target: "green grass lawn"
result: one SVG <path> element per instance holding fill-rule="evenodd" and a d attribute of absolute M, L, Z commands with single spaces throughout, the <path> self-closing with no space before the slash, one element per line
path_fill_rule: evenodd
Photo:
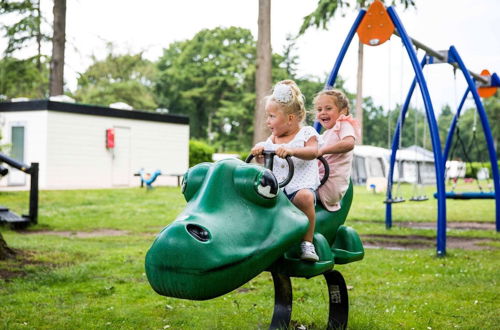
<path fill-rule="evenodd" d="M 237 290 L 218 298 L 201 302 L 162 297 L 151 290 L 144 273 L 144 256 L 158 231 L 172 221 L 185 205 L 179 188 L 159 187 L 149 192 L 139 188 L 106 190 L 40 191 L 39 225 L 29 228 L 31 234 L 15 232 L 4 227 L 0 230 L 10 247 L 22 251 L 22 258 L 0 262 L 0 269 L 16 276 L 0 280 L 0 329 L 80 329 L 107 328 L 134 329 L 259 329 L 268 327 L 272 313 L 274 294 L 271 276 L 266 271 Z M 500 305 L 498 301 L 500 274 L 500 243 L 495 230 L 450 230 L 447 236 L 466 239 L 485 238 L 484 250 L 449 249 L 446 258 L 436 258 L 434 245 L 421 249 L 390 250 L 386 249 L 367 249 L 364 261 L 336 267 L 344 276 L 349 286 L 350 312 L 349 329 L 500 329 Z M 354 202 L 347 222 L 363 235 L 393 235 L 405 241 L 414 237 L 435 237 L 435 230 L 407 228 L 399 225 L 404 222 L 436 222 L 436 204 L 434 199 L 419 203 L 403 203 L 394 206 L 394 227 L 387 232 L 384 223 L 385 207 L 382 194 L 373 194 L 362 187 L 356 187 Z M 313 329 L 325 329 L 327 313 L 327 290 L 322 277 L 308 279 L 293 279 L 294 297 L 293 324 Z M 469 222 L 474 221 L 494 223 L 494 203 L 488 201 L 451 201 L 447 202 L 449 222 Z M 0 192 L 1 203 L 20 213 L 27 213 L 27 192 Z M 406 193 L 411 193 L 412 186 L 402 186 Z M 427 194 L 432 196 L 433 188 L 427 188 Z M 106 234 L 110 229 L 115 230 L 113 235 Z M 94 233 L 85 236 L 81 232 Z"/>

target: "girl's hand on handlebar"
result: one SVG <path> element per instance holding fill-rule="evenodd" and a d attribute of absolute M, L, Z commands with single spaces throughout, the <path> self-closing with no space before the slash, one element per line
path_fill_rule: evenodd
<path fill-rule="evenodd" d="M 253 156 L 257 156 L 262 155 L 263 151 L 264 151 L 264 147 L 262 146 L 256 146 L 251 149 L 251 153 Z"/>
<path fill-rule="evenodd" d="M 281 158 L 284 158 L 288 156 L 294 156 L 293 149 L 286 148 L 282 147 L 279 147 L 275 152 L 276 155 Z"/>

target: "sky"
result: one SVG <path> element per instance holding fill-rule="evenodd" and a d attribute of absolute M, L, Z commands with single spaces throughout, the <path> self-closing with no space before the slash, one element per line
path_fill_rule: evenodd
<path fill-rule="evenodd" d="M 258 0 L 141 0 L 67 0 L 66 53 L 65 77 L 66 85 L 70 90 L 75 90 L 78 73 L 82 73 L 92 62 L 91 56 L 103 59 L 107 53 L 106 43 L 113 42 L 115 54 L 143 52 L 145 57 L 156 61 L 171 42 L 191 39 L 200 29 L 236 26 L 248 28 L 257 39 Z M 405 10 L 396 6 L 396 11 L 410 36 L 435 50 L 444 50 L 454 45 L 470 71 L 479 73 L 484 69 L 500 74 L 500 30 L 498 23 L 500 16 L 500 0 L 416 0 L 417 8 Z M 393 36 L 389 42 L 377 47 L 365 46 L 363 95 L 373 97 L 375 104 L 394 109 L 395 103 L 403 103 L 413 76 L 410 61 L 398 37 Z M 332 68 L 347 34 L 357 14 L 357 10 L 347 8 L 340 11 L 330 23 L 327 31 L 311 28 L 298 39 L 296 54 L 299 58 L 298 76 L 314 76 L 323 81 Z M 317 4 L 317 0 L 271 0 L 271 30 L 273 51 L 281 53 L 286 43 L 286 35 L 296 35 L 305 15 L 313 11 Z M 437 113 L 445 103 L 455 108 L 466 88 L 464 77 L 458 74 L 455 80 L 452 67 L 446 64 L 436 64 L 426 68 L 425 73 L 434 107 Z M 340 74 L 346 81 L 347 90 L 354 93 L 356 88 L 357 40 L 355 36 L 340 70 Z M 42 9 L 50 23 L 52 19 L 52 0 L 41 0 Z M 424 107 L 418 94 L 412 101 L 413 106 Z M 4 48 L 5 40 L 0 40 L 0 48 Z M 50 55 L 50 44 L 45 52 Z M 420 59 L 424 52 L 418 52 Z"/>

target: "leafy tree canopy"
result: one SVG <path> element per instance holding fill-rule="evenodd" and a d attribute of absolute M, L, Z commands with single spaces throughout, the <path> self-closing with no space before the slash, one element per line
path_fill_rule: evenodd
<path fill-rule="evenodd" d="M 460 138 L 463 142 L 463 147 L 458 141 L 457 131 L 454 132 L 453 139 L 453 143 L 449 158 L 460 159 L 464 161 L 468 158 L 472 161 L 489 163 L 489 156 L 487 146 L 481 121 L 475 107 L 464 109 L 463 108 L 457 125 Z M 498 91 L 496 95 L 482 100 L 488 119 L 490 130 L 491 130 L 495 146 L 500 142 L 500 99 Z M 442 145 L 444 146 L 450 125 L 454 114 L 449 107 L 445 107 L 438 118 L 438 123 L 440 130 L 440 136 Z M 497 158 L 500 156 L 500 150 L 497 146 L 496 150 Z"/>
<path fill-rule="evenodd" d="M 11 57 L 6 57 L 0 60 L 0 94 L 1 98 L 8 99 L 17 97 L 40 98 L 44 98 L 47 96 L 48 88 L 48 81 L 49 63 L 46 58 L 42 58 L 41 65 L 41 71 L 38 67 L 38 59 L 37 56 L 22 60 Z"/>
<path fill-rule="evenodd" d="M 6 56 L 12 56 L 15 51 L 36 43 L 38 48 L 37 56 L 41 57 L 40 49 L 41 43 L 50 40 L 50 36 L 42 32 L 41 27 L 42 19 L 39 0 L 23 0 L 19 1 L 11 0 L 2 0 L 0 3 L 0 15 L 3 19 L 10 16 L 17 18 L 13 24 L 0 24 L 0 28 L 4 31 L 4 36 L 8 41 L 7 47 L 4 52 Z"/>
<path fill-rule="evenodd" d="M 236 151 L 248 149 L 251 145 L 254 106 L 255 102 L 255 69 L 256 43 L 250 31 L 246 29 L 236 27 L 224 28 L 219 27 L 214 29 L 206 29 L 199 32 L 190 40 L 172 43 L 164 52 L 158 63 L 159 76 L 154 90 L 160 107 L 169 109 L 171 113 L 187 114 L 190 118 L 191 137 L 207 140 L 220 150 L 231 150 Z M 281 64 L 284 60 L 282 55 L 273 54 L 273 80 L 278 80 L 290 78 L 289 74 Z"/>
<path fill-rule="evenodd" d="M 108 106 L 112 103 L 119 102 L 124 102 L 130 105 L 135 109 L 146 110 L 152 110 L 157 107 L 152 90 L 153 83 L 156 73 L 155 65 L 150 61 L 143 59 L 142 54 L 137 54 L 113 55 L 111 47 L 109 53 L 104 60 L 98 60 L 94 57 L 94 63 L 78 78 L 78 88 L 74 96 L 78 102 Z"/>

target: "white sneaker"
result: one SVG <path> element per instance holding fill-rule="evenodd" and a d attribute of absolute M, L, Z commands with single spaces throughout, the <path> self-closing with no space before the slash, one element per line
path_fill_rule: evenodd
<path fill-rule="evenodd" d="M 302 241 L 300 246 L 301 248 L 301 260 L 308 261 L 316 262 L 320 259 L 316 253 L 314 245 L 310 242 L 306 241 Z"/>

